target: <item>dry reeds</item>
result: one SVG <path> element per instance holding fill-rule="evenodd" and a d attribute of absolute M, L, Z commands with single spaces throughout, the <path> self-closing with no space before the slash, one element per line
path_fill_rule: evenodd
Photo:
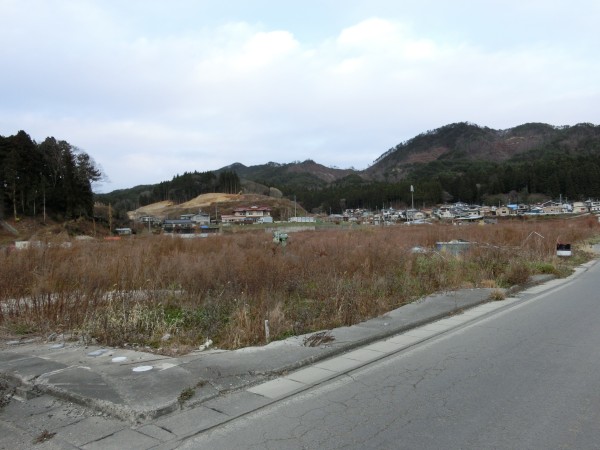
<path fill-rule="evenodd" d="M 49 246 L 0 254 L 0 326 L 8 333 L 26 333 L 75 332 L 87 339 L 114 346 L 138 344 L 155 348 L 191 348 L 210 338 L 220 346 L 232 348 L 265 342 L 264 320 L 269 320 L 272 339 L 355 323 L 378 315 L 432 292 L 468 287 L 506 287 L 524 282 L 534 273 L 562 273 L 565 265 L 555 257 L 556 242 L 578 243 L 598 233 L 598 223 L 592 219 L 562 220 L 558 219 L 485 225 L 359 228 L 341 231 L 333 230 L 293 233 L 285 250 L 275 245 L 269 233 L 232 234 L 201 239 L 182 239 L 158 236 L 107 242 L 79 242 L 68 248 Z M 435 242 L 460 239 L 475 243 L 469 252 L 457 257 L 435 251 Z M 411 251 L 416 246 L 430 250 L 424 253 Z"/>

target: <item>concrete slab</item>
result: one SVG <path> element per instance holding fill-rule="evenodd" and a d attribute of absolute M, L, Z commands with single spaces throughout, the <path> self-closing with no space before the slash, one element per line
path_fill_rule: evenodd
<path fill-rule="evenodd" d="M 164 442 L 172 440 L 176 438 L 174 434 L 164 429 L 153 424 L 148 424 L 143 426 L 135 429 L 136 431 L 143 434 L 153 438 L 159 441 Z"/>
<path fill-rule="evenodd" d="M 385 354 L 396 352 L 404 348 L 404 345 L 399 344 L 389 341 L 381 341 L 369 345 L 363 348 L 370 350 L 378 352 Z"/>
<path fill-rule="evenodd" d="M 404 347 L 408 347 L 422 340 L 421 338 L 415 336 L 411 336 L 404 334 L 402 334 L 385 340 L 384 342 L 389 342 L 395 344 L 400 345 Z"/>
<path fill-rule="evenodd" d="M 256 382 L 256 376 L 251 374 L 243 374 L 239 375 L 235 375 L 215 378 L 212 381 L 212 385 L 215 389 L 217 393 L 220 392 L 228 392 L 234 390 L 236 390 L 250 386 L 254 382 Z"/>
<path fill-rule="evenodd" d="M 315 367 L 340 373 L 357 368 L 365 364 L 363 362 L 338 356 L 318 363 L 313 366 Z"/>
<path fill-rule="evenodd" d="M 3 367 L 9 367 L 12 362 L 12 367 L 20 361 L 28 359 L 32 357 L 31 355 L 18 353 L 11 351 L 6 351 L 4 352 L 0 352 L 0 363 L 2 363 Z"/>
<path fill-rule="evenodd" d="M 474 310 L 479 311 L 491 311 L 495 310 L 504 306 L 503 301 L 493 301 L 495 302 L 491 302 L 481 305 L 477 306 Z"/>
<path fill-rule="evenodd" d="M 205 407 L 201 406 L 196 408 L 179 412 L 160 419 L 154 422 L 155 425 L 175 435 L 179 438 L 187 437 L 207 429 L 225 421 L 229 418 L 227 415 Z"/>
<path fill-rule="evenodd" d="M 307 368 L 296 371 L 287 375 L 285 378 L 302 383 L 307 385 L 317 383 L 331 378 L 339 374 L 336 372 L 318 367 L 307 367 Z"/>
<path fill-rule="evenodd" d="M 415 328 L 417 329 L 410 330 L 404 333 L 405 336 L 415 337 L 421 339 L 426 339 L 436 335 L 437 334 L 439 334 L 439 331 L 434 330 L 430 330 L 422 328 Z"/>
<path fill-rule="evenodd" d="M 429 324 L 423 326 L 422 329 L 424 330 L 438 332 L 443 332 L 448 330 L 452 328 L 453 327 L 452 323 L 448 323 L 443 318 L 442 320 Z"/>
<path fill-rule="evenodd" d="M 463 315 L 464 314 L 457 314 L 457 315 L 447 318 L 442 319 L 439 321 L 433 323 L 442 323 L 446 325 L 453 326 L 455 326 L 463 324 L 468 322 L 472 320 L 472 317 L 468 317 Z"/>
<path fill-rule="evenodd" d="M 25 402 L 16 401 L 12 401 L 6 405 L 0 408 L 0 420 L 12 422 L 19 422 L 26 418 L 34 415 L 47 413 L 55 408 L 58 402 L 58 400 L 50 396 L 41 396 L 39 397 L 33 398 Z"/>
<path fill-rule="evenodd" d="M 123 401 L 122 397 L 115 389 L 115 385 L 110 383 L 99 374 L 86 367 L 70 367 L 48 374 L 44 374 L 39 377 L 37 381 L 41 384 L 50 385 L 54 387 L 65 391 L 82 398 L 94 398 L 98 400 L 119 404 Z"/>
<path fill-rule="evenodd" d="M 47 373 L 54 372 L 69 367 L 64 364 L 55 362 L 50 360 L 46 360 L 38 357 L 30 357 L 16 359 L 3 363 L 2 370 L 11 374 L 24 381 L 28 381 L 33 379 L 37 379 L 40 375 Z"/>
<path fill-rule="evenodd" d="M 373 361 L 382 357 L 381 352 L 379 352 L 364 348 L 359 349 L 340 355 L 345 358 L 363 362 L 369 362 Z"/>
<path fill-rule="evenodd" d="M 467 310 L 460 314 L 464 317 L 474 318 L 479 317 L 482 315 L 481 311 L 478 311 L 474 309 L 470 310 Z"/>
<path fill-rule="evenodd" d="M 117 420 L 100 417 L 90 417 L 58 430 L 56 435 L 78 447 L 85 445 L 111 435 L 128 427 L 122 422 Z"/>
<path fill-rule="evenodd" d="M 272 380 L 253 387 L 246 391 L 272 399 L 277 399 L 281 398 L 306 387 L 306 384 L 287 378 L 277 378 L 279 379 Z"/>
<path fill-rule="evenodd" d="M 21 448 L 25 448 L 25 445 L 31 445 L 30 436 L 28 435 L 23 435 L 19 430 L 15 430 L 13 426 L 7 424 L 0 421 L 0 448 L 4 449 Z"/>
<path fill-rule="evenodd" d="M 344 346 L 349 343 L 353 343 L 357 340 L 363 340 L 371 338 L 376 334 L 372 329 L 364 327 L 356 326 L 351 326 L 349 327 L 342 327 L 331 330 L 331 334 L 335 340 L 332 345 L 338 346 Z"/>
<path fill-rule="evenodd" d="M 246 391 L 241 391 L 230 395 L 220 397 L 204 402 L 203 406 L 224 414 L 230 417 L 236 417 L 259 408 L 268 404 L 272 403 L 271 400 L 261 395 Z"/>
<path fill-rule="evenodd" d="M 55 431 L 66 426 L 79 422 L 87 417 L 85 409 L 76 405 L 65 405 L 56 399 L 50 396 L 42 396 L 23 402 L 18 402 L 14 401 L 4 408 L 0 409 L 0 421 L 7 423 L 11 423 L 18 428 L 22 428 L 34 435 L 38 435 L 45 430 L 51 431 Z"/>
<path fill-rule="evenodd" d="M 159 444 L 161 442 L 147 435 L 146 435 L 130 429 L 125 429 L 118 432 L 98 440 L 82 446 L 82 449 L 87 450 L 121 450 L 125 449 L 130 450 L 145 450 L 153 447 Z"/>

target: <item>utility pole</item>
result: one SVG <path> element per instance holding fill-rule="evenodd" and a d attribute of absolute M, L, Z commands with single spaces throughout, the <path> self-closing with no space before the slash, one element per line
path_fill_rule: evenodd
<path fill-rule="evenodd" d="M 109 228 L 109 234 L 112 234 L 112 207 L 110 203 L 109 204 L 108 210 Z"/>
<path fill-rule="evenodd" d="M 411 214 L 413 217 L 414 220 L 414 188 L 412 184 L 410 185 L 411 199 Z"/>

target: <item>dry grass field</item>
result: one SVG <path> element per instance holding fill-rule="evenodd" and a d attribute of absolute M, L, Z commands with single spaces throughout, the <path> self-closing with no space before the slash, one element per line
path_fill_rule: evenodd
<path fill-rule="evenodd" d="M 0 255 L 0 333 L 6 338 L 57 333 L 112 346 L 147 346 L 155 351 L 172 354 L 186 352 L 211 339 L 221 348 L 234 348 L 265 343 L 264 321 L 269 320 L 272 339 L 352 324 L 380 314 L 434 292 L 473 287 L 506 287 L 526 281 L 530 275 L 541 273 L 568 275 L 571 266 L 592 257 L 585 251 L 585 244 L 599 234 L 600 227 L 595 217 L 500 222 L 492 225 L 443 225 L 339 228 L 292 233 L 285 248 L 277 246 L 267 232 L 231 233 L 200 239 L 183 239 L 166 236 L 136 236 L 118 241 L 73 242 L 69 248 L 54 245 L 17 251 L 3 250 Z M 471 250 L 458 257 L 435 250 L 435 242 L 455 239 L 472 242 Z M 572 258 L 556 257 L 556 242 L 571 243 L 574 249 Z M 417 246 L 426 251 L 415 252 Z"/>

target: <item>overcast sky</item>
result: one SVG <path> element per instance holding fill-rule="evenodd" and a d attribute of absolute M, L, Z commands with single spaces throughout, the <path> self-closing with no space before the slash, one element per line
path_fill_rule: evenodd
<path fill-rule="evenodd" d="M 600 123 L 600 3 L 596 0 L 302 0 L 0 0 L 0 135 L 9 136 L 23 129 L 39 142 L 51 135 L 87 151 L 108 177 L 94 189 L 101 192 L 164 181 L 186 171 L 209 171 L 237 162 L 250 165 L 311 159 L 330 167 L 364 169 L 389 148 L 420 133 L 454 122 L 467 121 L 500 130 L 531 121 L 567 126 L 582 122 Z"/>

